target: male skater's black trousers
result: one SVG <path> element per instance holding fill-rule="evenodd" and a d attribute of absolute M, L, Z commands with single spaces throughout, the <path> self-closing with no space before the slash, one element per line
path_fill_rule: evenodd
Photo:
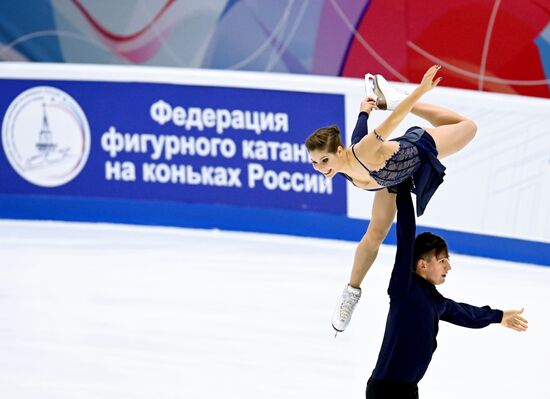
<path fill-rule="evenodd" d="M 403 382 L 397 382 L 377 380 L 370 378 L 367 384 L 366 393 L 366 399 L 419 399 L 417 383 Z"/>

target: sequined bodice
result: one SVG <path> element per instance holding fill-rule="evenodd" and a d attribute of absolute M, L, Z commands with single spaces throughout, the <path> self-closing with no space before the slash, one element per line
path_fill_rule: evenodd
<path fill-rule="evenodd" d="M 384 166 L 378 170 L 372 171 L 361 162 L 355 153 L 353 146 L 351 147 L 353 154 L 359 163 L 368 171 L 370 175 L 380 186 L 389 187 L 397 185 L 413 175 L 419 168 L 421 163 L 417 147 L 411 143 L 403 140 L 399 142 L 400 146 L 398 151 L 391 156 L 386 162 Z"/>

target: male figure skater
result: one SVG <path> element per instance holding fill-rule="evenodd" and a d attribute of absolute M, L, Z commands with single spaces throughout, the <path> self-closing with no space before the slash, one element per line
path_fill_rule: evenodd
<path fill-rule="evenodd" d="M 422 233 L 415 239 L 416 230 L 415 217 L 410 191 L 410 180 L 401 184 L 397 190 L 397 252 L 388 290 L 390 305 L 383 341 L 377 363 L 367 384 L 366 399 L 398 399 L 418 398 L 417 384 L 425 374 L 437 345 L 436 339 L 439 320 L 470 328 L 482 328 L 492 323 L 500 323 L 509 328 L 524 332 L 527 328 L 527 320 L 520 316 L 523 310 L 493 310 L 489 306 L 479 307 L 456 302 L 441 295 L 435 286 L 443 283 L 451 269 L 447 245 L 443 239 L 431 233 Z"/>

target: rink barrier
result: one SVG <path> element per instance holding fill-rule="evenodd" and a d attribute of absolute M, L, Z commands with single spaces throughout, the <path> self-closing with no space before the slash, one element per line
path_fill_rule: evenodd
<path fill-rule="evenodd" d="M 349 241 L 359 241 L 368 226 L 368 221 L 324 213 L 252 208 L 223 205 L 186 204 L 170 202 L 102 199 L 60 198 L 45 196 L 35 197 L 11 196 L 0 196 L 0 218 L 32 220 L 40 220 L 129 224 L 225 230 L 289 235 Z M 445 238 L 452 252 L 465 255 L 485 257 L 544 266 L 550 266 L 550 244 L 540 242 L 455 231 L 419 225 L 416 233 L 430 231 Z M 383 243 L 391 245 L 396 245 L 395 223 Z"/>
<path fill-rule="evenodd" d="M 341 177 L 328 181 L 312 169 L 303 141 L 317 127 L 338 124 L 347 145 L 357 118 L 358 105 L 364 96 L 364 85 L 361 79 L 212 70 L 60 64 L 0 63 L 2 150 L 0 154 L 0 218 L 78 221 L 207 228 L 270 233 L 359 241 L 370 220 L 374 194 L 357 189 Z M 550 194 L 548 155 L 550 148 L 550 124 L 544 123 L 550 114 L 550 100 L 439 87 L 426 95 L 426 101 L 440 104 L 472 118 L 478 126 L 478 134 L 466 150 L 444 160 L 448 172 L 443 185 L 430 202 L 429 209 L 418 221 L 420 231 L 427 228 L 446 237 L 455 252 L 549 266 L 550 260 L 550 209 L 547 205 Z M 374 111 L 369 118 L 369 128 L 381 123 L 386 114 Z M 403 124 L 424 126 L 425 122 L 409 114 Z M 404 91 L 414 88 L 411 84 L 397 83 Z M 522 134 L 509 127 L 517 126 L 521 120 Z M 385 243 L 395 243 L 393 230 Z"/>

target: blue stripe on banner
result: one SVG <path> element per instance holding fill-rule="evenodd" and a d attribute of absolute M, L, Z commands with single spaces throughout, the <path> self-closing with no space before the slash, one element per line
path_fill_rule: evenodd
<path fill-rule="evenodd" d="M 252 208 L 222 205 L 208 205 L 168 202 L 102 199 L 63 198 L 43 196 L 38 197 L 20 196 L 0 196 L 0 218 L 34 220 L 54 220 L 88 222 L 99 222 L 183 227 L 209 229 L 214 228 L 225 230 L 282 234 L 353 241 L 358 241 L 366 230 L 369 221 L 322 213 L 290 211 L 284 210 Z M 546 266 L 550 266 L 550 244 L 541 242 L 499 237 L 418 226 L 418 232 L 430 231 L 445 238 L 453 252 L 464 254 Z M 392 245 L 396 244 L 394 224 L 384 243 Z"/>

